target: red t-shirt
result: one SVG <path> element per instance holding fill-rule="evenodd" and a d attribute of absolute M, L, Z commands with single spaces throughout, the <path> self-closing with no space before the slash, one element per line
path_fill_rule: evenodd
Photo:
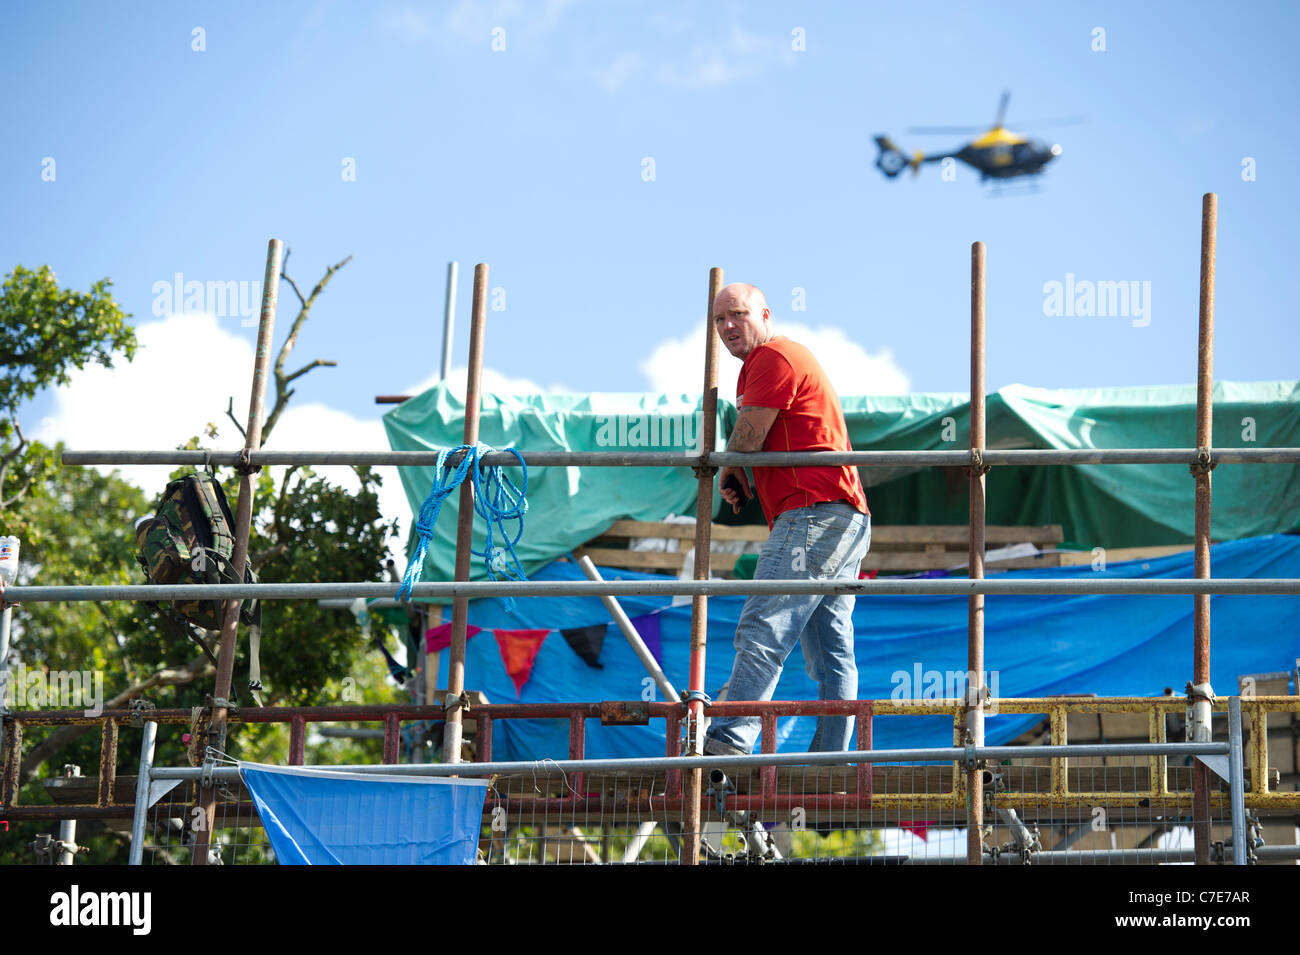
<path fill-rule="evenodd" d="M 753 349 L 743 363 L 737 383 L 737 407 L 776 408 L 779 412 L 762 446 L 761 451 L 852 450 L 838 397 L 821 366 L 807 348 L 781 335 Z M 783 511 L 826 501 L 846 500 L 861 512 L 870 514 L 856 466 L 837 467 L 753 467 L 755 490 L 770 527 Z"/>

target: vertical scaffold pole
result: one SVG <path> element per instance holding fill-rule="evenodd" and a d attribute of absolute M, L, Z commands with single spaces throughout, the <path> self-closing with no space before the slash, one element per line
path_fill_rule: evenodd
<path fill-rule="evenodd" d="M 971 357 L 970 446 L 972 454 L 969 483 L 969 578 L 973 580 L 984 578 L 985 532 L 985 467 L 981 459 L 986 440 L 985 423 L 985 244 L 975 241 L 971 251 Z M 968 597 L 968 662 L 966 712 L 966 724 L 970 745 L 984 746 L 984 594 L 973 594 Z M 969 865 L 981 865 L 983 857 L 982 831 L 983 813 L 982 769 L 977 766 L 967 766 L 968 822 L 967 861 Z"/>
<path fill-rule="evenodd" d="M 460 762 L 463 718 L 461 697 L 464 691 L 465 652 L 468 609 L 468 597 L 455 597 L 453 603 L 446 716 L 442 758 L 444 762 Z M 464 419 L 463 443 L 469 445 L 477 444 L 479 433 L 480 387 L 484 345 L 488 283 L 488 265 L 481 263 L 475 265 L 468 373 Z M 474 490 L 469 477 L 461 484 L 458 510 L 457 543 L 455 566 L 455 581 L 469 581 L 474 507 Z"/>
<path fill-rule="evenodd" d="M 455 306 L 457 290 L 458 262 L 452 261 L 448 265 L 444 319 L 440 380 L 446 381 L 450 373 Z"/>
<path fill-rule="evenodd" d="M 1210 579 L 1211 474 L 1208 453 L 1212 445 L 1213 346 L 1217 216 L 1217 196 L 1213 192 L 1203 195 L 1199 306 L 1196 446 L 1201 459 L 1192 469 L 1195 481 L 1195 578 Z M 1212 706 L 1210 698 L 1210 594 L 1194 596 L 1194 686 L 1191 690 L 1193 741 L 1210 741 L 1212 737 Z M 1193 809 L 1196 865 L 1208 865 L 1210 847 L 1209 770 L 1203 762 L 1196 760 L 1193 766 Z"/>
<path fill-rule="evenodd" d="M 277 306 L 283 245 L 279 239 L 271 239 L 268 245 L 262 300 L 244 448 L 249 453 L 260 450 L 266 388 Z M 216 680 L 208 738 L 210 744 L 219 751 L 225 751 L 228 713 L 227 704 L 231 689 L 241 601 L 233 597 L 225 602 Z M 235 524 L 235 546 L 231 565 L 241 577 L 247 561 L 254 488 L 252 469 L 245 469 L 241 477 Z M 207 865 L 210 838 L 215 818 L 216 787 L 211 784 L 201 790 L 200 800 L 206 825 L 202 831 L 195 832 L 194 865 Z"/>
<path fill-rule="evenodd" d="M 696 470 L 698 481 L 695 536 L 694 580 L 708 580 L 711 568 L 710 555 L 714 468 L 707 463 L 716 441 L 718 338 L 713 320 L 713 303 L 723 283 L 723 269 L 711 268 L 706 316 L 706 346 L 700 439 L 701 464 Z M 703 701 L 699 696 L 704 688 L 707 628 L 707 596 L 692 597 L 691 653 L 690 660 L 686 755 L 700 755 L 703 750 Z M 700 833 L 701 768 L 685 771 L 683 781 L 683 864 L 698 864 Z"/>

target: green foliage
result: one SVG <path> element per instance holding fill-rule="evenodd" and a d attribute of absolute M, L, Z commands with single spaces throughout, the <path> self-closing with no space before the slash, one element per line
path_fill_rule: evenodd
<path fill-rule="evenodd" d="M 139 584 L 145 578 L 136 561 L 135 520 L 153 514 L 158 502 L 118 476 L 87 468 L 58 466 L 60 449 L 19 441 L 13 413 L 43 388 L 68 383 L 70 370 L 96 362 L 110 367 L 116 354 L 132 359 L 137 340 L 102 280 L 85 293 L 61 290 L 47 266 L 35 273 L 19 267 L 6 279 L 0 301 L 0 534 L 15 534 L 23 541 L 19 583 L 35 585 Z M 102 671 L 105 701 L 166 671 L 169 681 L 137 693 L 161 709 L 203 706 L 214 689 L 211 670 L 200 669 L 201 651 L 152 607 L 134 602 L 23 603 L 13 611 L 12 655 L 28 668 Z M 250 554 L 264 582 L 381 580 L 390 529 L 380 518 L 377 490 L 382 479 L 368 468 L 357 468 L 361 490 L 351 493 L 302 468 L 285 470 L 278 482 L 268 470 L 254 476 Z M 370 637 L 387 625 L 377 616 L 366 630 L 349 611 L 319 609 L 312 600 L 268 603 L 263 610 L 262 664 L 268 704 L 382 703 L 408 699 L 391 682 Z M 100 738 L 95 729 L 40 755 L 46 760 L 20 792 L 19 804 L 49 804 L 44 781 L 74 762 L 89 776 L 98 773 Z M 226 748 L 232 756 L 283 763 L 288 755 L 288 726 L 233 723 Z M 378 761 L 382 749 L 371 741 L 309 739 L 308 762 Z M 127 840 L 96 823 L 81 823 L 77 841 L 93 850 L 80 861 L 125 862 Z M 34 861 L 27 844 L 50 824 L 14 824 L 9 838 L 0 843 L 0 864 Z M 189 761 L 180 726 L 161 726 L 158 735 L 156 765 L 186 765 Z M 139 755 L 139 731 L 124 729 L 118 746 L 118 766 L 129 776 Z M 30 727 L 24 739 L 25 771 L 32 769 L 31 756 L 56 730 Z M 246 683 L 248 628 L 240 627 L 234 693 Z M 222 481 L 232 507 L 237 509 L 241 480 L 232 470 Z M 167 483 L 160 472 L 157 493 Z M 206 437 L 218 436 L 209 423 Z"/>
<path fill-rule="evenodd" d="M 130 361 L 137 346 L 135 335 L 110 293 L 111 281 L 105 278 L 94 284 L 88 294 L 59 288 L 54 272 L 46 265 L 34 272 L 17 265 L 5 280 L 0 297 L 0 364 L 5 370 L 0 382 L 0 412 L 11 416 L 21 402 L 30 399 L 45 387 L 69 383 L 69 370 L 94 362 L 112 368 L 114 354 L 121 350 Z"/>
<path fill-rule="evenodd" d="M 44 265 L 35 273 L 19 265 L 6 277 L 0 293 L 0 513 L 32 487 L 40 487 L 52 477 L 57 464 L 53 451 L 38 443 L 21 440 L 16 416 L 19 406 L 46 387 L 68 383 L 70 371 L 95 362 L 111 368 L 114 355 L 121 351 L 130 361 L 137 346 L 134 332 L 125 322 L 130 315 L 122 312 L 109 292 L 112 282 L 104 279 L 94 284 L 88 293 L 60 289 L 53 271 Z"/>

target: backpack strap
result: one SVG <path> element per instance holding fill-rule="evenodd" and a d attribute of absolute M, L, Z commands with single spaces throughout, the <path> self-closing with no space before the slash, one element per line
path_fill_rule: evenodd
<path fill-rule="evenodd" d="M 253 619 L 250 625 L 250 657 L 249 690 L 257 706 L 262 705 L 257 694 L 262 691 L 260 664 L 260 647 L 262 624 L 262 611 L 261 602 L 257 601 L 254 606 Z"/>

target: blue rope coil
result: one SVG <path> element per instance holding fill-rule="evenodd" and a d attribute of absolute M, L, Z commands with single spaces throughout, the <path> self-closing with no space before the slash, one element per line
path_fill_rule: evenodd
<path fill-rule="evenodd" d="M 473 554 L 483 559 L 488 578 L 492 580 L 507 578 L 523 581 L 527 580 L 514 550 L 524 531 L 524 517 L 527 512 L 527 467 L 521 454 L 514 448 L 505 448 L 517 458 L 523 474 L 521 487 L 516 486 L 500 466 L 480 466 L 479 457 L 493 451 L 492 447 L 479 443 L 440 450 L 438 455 L 433 486 L 421 507 L 415 527 L 419 540 L 404 575 L 402 585 L 397 594 L 397 600 L 409 600 L 414 584 L 420 581 L 426 555 L 443 502 L 470 476 L 475 493 L 474 498 L 475 513 L 484 519 L 486 526 L 485 548 L 481 551 L 471 548 Z M 446 467 L 446 457 L 460 451 L 466 452 L 453 472 Z M 503 600 L 506 612 L 513 612 L 514 600 L 508 597 Z M 507 521 L 517 521 L 517 528 L 512 536 L 506 525 Z M 500 547 L 494 537 L 494 527 L 500 538 Z"/>

